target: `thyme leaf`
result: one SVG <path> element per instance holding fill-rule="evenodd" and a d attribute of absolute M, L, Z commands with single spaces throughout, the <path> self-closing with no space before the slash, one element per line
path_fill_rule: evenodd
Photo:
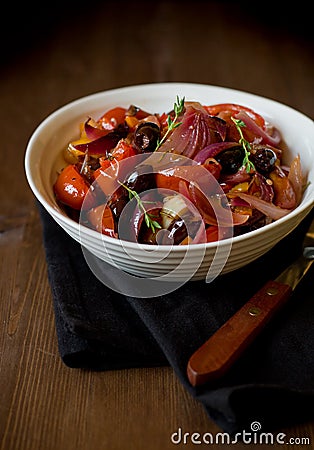
<path fill-rule="evenodd" d="M 242 120 L 231 117 L 231 119 L 234 123 L 238 131 L 240 136 L 239 143 L 243 148 L 245 152 L 245 153 L 242 164 L 248 174 L 251 170 L 256 170 L 254 165 L 249 159 L 251 146 L 249 142 L 245 139 L 243 135 L 242 128 L 246 127 L 246 124 Z"/>
<path fill-rule="evenodd" d="M 168 129 L 167 130 L 163 137 L 157 141 L 157 144 L 155 150 L 156 152 L 167 138 L 171 131 L 172 131 L 176 128 L 181 125 L 182 122 L 177 122 L 178 118 L 183 111 L 184 109 L 185 96 L 181 100 L 178 95 L 174 104 L 174 105 L 173 109 L 175 114 L 173 120 L 170 115 L 168 115 L 167 120 Z"/>
<path fill-rule="evenodd" d="M 156 229 L 160 229 L 162 228 L 160 224 L 155 220 L 152 218 L 154 217 L 152 214 L 148 213 L 144 205 L 144 203 L 140 197 L 138 193 L 119 181 L 119 184 L 125 188 L 128 192 L 129 198 L 129 200 L 135 199 L 140 210 L 142 210 L 144 217 L 145 222 L 148 228 L 151 228 L 152 232 L 155 233 Z M 147 200 L 145 203 L 153 203 L 151 202 L 147 202 Z"/>

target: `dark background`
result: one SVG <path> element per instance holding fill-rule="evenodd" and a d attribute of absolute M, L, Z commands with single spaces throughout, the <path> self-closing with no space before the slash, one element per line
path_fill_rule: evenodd
<path fill-rule="evenodd" d="M 314 47 L 310 13 L 304 4 L 281 5 L 276 2 L 276 9 L 271 3 L 195 0 L 190 2 L 177 0 L 163 1 L 90 1 L 54 1 L 35 4 L 26 1 L 20 5 L 13 2 L 2 4 L 0 35 L 1 39 L 0 80 L 1 116 L 3 145 L 0 151 L 7 153 L 10 145 L 15 149 L 20 168 L 23 164 L 24 151 L 28 140 L 37 125 L 51 112 L 72 100 L 91 93 L 121 86 L 154 82 L 177 81 L 195 82 L 229 87 L 254 93 L 286 103 L 313 118 L 313 84 L 314 74 L 313 51 Z M 0 176 L 12 184 L 12 175 L 1 165 Z M 18 131 L 12 134 L 8 122 L 15 123 Z M 24 194 L 14 193 L 20 201 Z"/>

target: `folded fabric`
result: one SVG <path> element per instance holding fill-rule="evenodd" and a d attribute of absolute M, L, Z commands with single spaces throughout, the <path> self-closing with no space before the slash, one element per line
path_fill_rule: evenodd
<path fill-rule="evenodd" d="M 284 307 L 225 376 L 215 383 L 193 388 L 189 383 L 185 372 L 189 357 L 205 341 L 268 280 L 278 275 L 280 271 L 300 253 L 303 234 L 309 223 L 310 215 L 290 234 L 265 255 L 243 268 L 216 278 L 210 285 L 203 281 L 190 281 L 170 294 L 147 299 L 124 296 L 109 289 L 93 274 L 85 260 L 80 244 L 67 235 L 42 207 L 38 205 L 42 222 L 49 279 L 53 296 L 58 347 L 63 362 L 69 367 L 96 370 L 109 370 L 126 368 L 171 365 L 179 379 L 192 396 L 201 402 L 210 418 L 225 432 L 232 434 L 249 429 L 252 422 L 259 421 L 263 432 L 314 418 L 314 359 L 313 268 Z"/>

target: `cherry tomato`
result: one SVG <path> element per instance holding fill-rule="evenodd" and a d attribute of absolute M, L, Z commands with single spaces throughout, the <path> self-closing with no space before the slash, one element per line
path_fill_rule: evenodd
<path fill-rule="evenodd" d="M 265 129 L 265 121 L 263 117 L 250 108 L 242 105 L 230 103 L 222 103 L 220 104 L 205 106 L 205 110 L 206 109 L 210 115 L 218 115 L 222 118 L 221 114 L 225 114 L 230 116 L 239 113 L 240 111 L 244 111 L 255 121 L 257 125 L 264 129 Z"/>
<path fill-rule="evenodd" d="M 116 107 L 109 110 L 102 115 L 98 120 L 99 123 L 101 123 L 103 128 L 107 130 L 112 130 L 116 128 L 116 127 L 124 122 L 126 114 L 126 108 L 120 107 Z"/>
<path fill-rule="evenodd" d="M 209 242 L 214 242 L 218 240 L 219 238 L 219 230 L 218 226 L 212 225 L 207 228 L 206 229 L 206 241 Z"/>
<path fill-rule="evenodd" d="M 123 179 L 123 175 L 129 170 L 128 164 L 123 164 L 122 169 L 119 164 L 118 165 L 119 161 L 125 160 L 137 154 L 134 148 L 129 144 L 122 140 L 120 140 L 118 144 L 112 152 L 108 157 L 104 157 L 98 158 L 101 166 L 97 169 L 95 171 L 93 176 L 102 190 L 106 195 L 109 195 L 119 186 L 117 182 L 117 178 Z"/>
<path fill-rule="evenodd" d="M 119 186 L 118 181 L 119 170 L 119 166 L 112 161 L 112 165 L 107 168 L 103 168 L 101 167 L 96 170 L 93 175 L 95 180 L 97 180 L 97 184 L 101 190 L 106 196 L 111 195 Z"/>
<path fill-rule="evenodd" d="M 127 144 L 124 140 L 120 140 L 117 145 L 113 150 L 108 157 L 101 157 L 99 158 L 99 162 L 101 166 L 101 168 L 105 169 L 109 167 L 114 163 L 123 159 L 133 156 L 137 154 L 133 146 L 129 144 Z"/>
<path fill-rule="evenodd" d="M 275 170 L 269 174 L 269 177 L 273 183 L 273 187 L 275 195 L 274 198 L 274 204 L 280 208 L 291 209 L 295 208 L 297 205 L 296 195 L 291 183 L 286 175 L 282 172 Z"/>
<path fill-rule="evenodd" d="M 207 173 L 202 165 L 193 165 L 189 166 L 177 166 L 172 168 L 168 168 L 161 171 L 155 174 L 156 184 L 158 188 L 163 188 L 172 190 L 178 192 L 180 191 L 179 184 L 183 179 L 188 185 L 190 181 L 194 181 L 203 186 L 212 181 L 209 175 L 206 176 L 206 172 Z M 211 169 L 206 167 L 211 174 Z"/>
<path fill-rule="evenodd" d="M 109 206 L 107 205 L 100 205 L 93 208 L 88 211 L 87 216 L 88 220 L 95 229 L 97 231 L 103 234 L 113 237 L 117 238 L 117 234 L 115 231 L 115 224 L 112 212 Z"/>
<path fill-rule="evenodd" d="M 220 230 L 219 227 L 215 225 L 212 225 L 207 228 L 206 229 L 206 238 L 207 242 L 214 242 L 225 238 L 230 236 L 230 229 L 226 227 L 220 227 Z"/>
<path fill-rule="evenodd" d="M 201 165 L 205 168 L 218 180 L 219 179 L 222 168 L 221 164 L 213 158 L 209 158 Z"/>
<path fill-rule="evenodd" d="M 158 115 L 158 119 L 162 128 L 163 129 L 168 127 L 168 114 L 164 113 L 160 114 L 162 115 Z"/>
<path fill-rule="evenodd" d="M 230 103 L 224 103 L 215 105 L 205 106 L 205 107 L 209 114 L 212 115 L 217 116 L 225 121 L 228 125 L 227 135 L 226 139 L 230 141 L 239 141 L 239 132 L 232 119 L 231 118 L 241 111 L 245 111 L 254 121 L 261 129 L 265 131 L 266 127 L 265 121 L 263 117 L 254 111 L 252 109 L 242 105 Z M 242 132 L 245 138 L 249 142 L 253 142 L 256 136 L 253 132 L 246 127 L 242 127 Z"/>
<path fill-rule="evenodd" d="M 83 202 L 86 196 L 89 191 L 89 186 L 83 176 L 79 172 L 75 164 L 70 164 L 63 169 L 59 175 L 54 185 L 54 191 L 57 198 L 60 202 L 76 210 L 81 210 Z"/>

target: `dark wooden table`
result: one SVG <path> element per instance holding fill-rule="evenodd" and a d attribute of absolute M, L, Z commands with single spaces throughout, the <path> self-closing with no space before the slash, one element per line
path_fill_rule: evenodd
<path fill-rule="evenodd" d="M 170 449 L 174 447 L 170 440 L 170 435 L 180 427 L 186 432 L 215 433 L 221 431 L 208 417 L 201 406 L 186 392 L 170 368 L 145 368 L 104 372 L 85 371 L 67 368 L 62 362 L 58 353 L 51 294 L 48 280 L 39 218 L 34 197 L 27 184 L 24 173 L 24 154 L 28 139 L 39 123 L 51 112 L 70 101 L 89 94 L 121 86 L 153 82 L 174 81 L 196 82 L 236 88 L 275 99 L 291 106 L 310 116 L 314 116 L 313 91 L 313 46 L 309 17 L 305 9 L 303 18 L 297 7 L 277 14 L 271 11 L 271 5 L 253 5 L 245 2 L 203 1 L 188 2 L 172 1 L 138 2 L 54 2 L 45 6 L 23 6 L 7 5 L 7 14 L 2 14 L 2 24 L 8 22 L 11 33 L 1 31 L 2 53 L 0 79 L 1 118 L 0 211 L 1 322 L 0 331 L 0 446 L 2 450 Z M 281 430 L 289 437 L 308 437 L 313 445 L 280 445 L 281 449 L 314 448 L 314 422 Z M 194 444 L 180 444 L 180 448 L 195 448 Z M 228 448 L 222 444 L 211 448 Z"/>

